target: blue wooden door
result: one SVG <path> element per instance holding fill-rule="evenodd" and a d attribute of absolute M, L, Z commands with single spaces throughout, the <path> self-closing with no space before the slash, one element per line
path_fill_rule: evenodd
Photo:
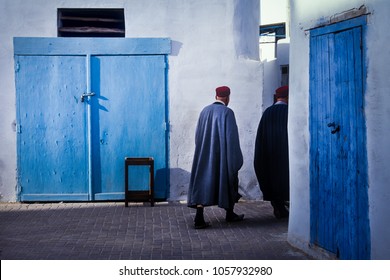
<path fill-rule="evenodd" d="M 88 185 L 86 137 L 86 116 L 84 108 L 79 104 L 80 93 L 86 89 L 86 78 L 85 58 L 78 56 L 15 56 L 15 67 L 17 99 L 18 139 L 17 147 L 18 159 L 18 183 L 22 201 L 49 200 L 88 200 Z"/>
<path fill-rule="evenodd" d="M 368 210 L 366 143 L 364 109 L 364 84 L 363 33 L 364 19 L 360 18 L 311 31 L 310 48 L 310 122 L 311 144 L 310 156 L 311 172 L 311 242 L 335 254 L 339 259 L 365 259 L 370 257 Z"/>
<path fill-rule="evenodd" d="M 96 95 L 91 98 L 92 114 L 92 153 L 93 157 L 92 164 L 94 172 L 93 181 L 95 200 L 123 198 L 123 191 L 124 157 L 153 157 L 156 172 L 155 189 L 155 198 L 166 198 L 166 183 L 167 179 L 166 166 L 166 132 L 165 67 L 165 58 L 161 55 L 151 55 L 149 56 L 96 56 L 91 58 L 92 80 L 92 90 Z M 143 176 L 137 175 L 131 176 L 131 186 L 149 187 L 149 176 L 147 171 Z"/>
<path fill-rule="evenodd" d="M 111 200 L 124 198 L 124 157 L 153 157 L 155 161 L 155 198 L 166 199 L 168 191 L 167 166 L 167 142 L 168 138 L 167 123 L 166 78 L 165 56 L 170 50 L 170 42 L 166 39 L 124 39 L 16 38 L 14 43 L 15 49 L 18 143 L 18 176 L 19 200 L 26 201 Z M 140 170 L 131 180 L 141 182 L 145 179 Z"/>

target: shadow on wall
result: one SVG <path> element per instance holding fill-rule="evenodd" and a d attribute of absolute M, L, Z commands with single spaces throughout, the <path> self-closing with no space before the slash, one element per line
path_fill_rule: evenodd
<path fill-rule="evenodd" d="M 171 52 L 170 56 L 178 56 L 183 44 L 182 43 L 178 41 L 173 41 L 172 39 L 171 44 Z"/>
<path fill-rule="evenodd" d="M 170 190 L 169 201 L 187 201 L 187 197 L 191 173 L 187 171 L 180 168 L 171 168 L 170 171 Z M 249 184 L 252 187 L 247 187 L 239 186 L 239 192 L 242 196 L 243 199 L 248 200 L 262 200 L 262 194 L 259 187 L 256 178 Z"/>
<path fill-rule="evenodd" d="M 187 171 L 180 168 L 174 168 L 170 169 L 170 184 L 171 186 L 170 191 L 169 200 L 176 201 L 186 201 L 187 197 L 191 173 Z"/>

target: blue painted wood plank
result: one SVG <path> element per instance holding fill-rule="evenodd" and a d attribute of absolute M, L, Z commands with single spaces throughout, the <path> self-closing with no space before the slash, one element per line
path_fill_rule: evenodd
<path fill-rule="evenodd" d="M 357 26 L 365 26 L 367 23 L 367 17 L 365 16 L 361 16 L 355 18 L 344 21 L 343 21 L 325 26 L 323 26 L 316 28 L 310 29 L 310 35 L 313 36 L 318 36 L 331 33 L 338 32 L 341 30 L 345 30 L 353 28 Z"/>
<path fill-rule="evenodd" d="M 47 194 L 41 193 L 39 194 L 22 194 L 21 197 L 21 201 L 28 202 L 34 202 L 59 201 L 88 201 L 88 197 L 89 197 L 88 193 L 82 194 Z"/>
<path fill-rule="evenodd" d="M 309 108 L 309 119 L 310 141 L 310 198 L 311 196 L 310 203 L 310 239 L 312 244 L 318 244 L 317 239 L 318 225 L 318 221 L 317 217 L 319 212 L 318 205 L 319 205 L 316 201 L 318 194 L 318 156 L 319 154 L 317 150 L 318 145 L 317 128 L 318 119 L 317 106 L 313 106 L 316 104 L 317 88 L 316 90 L 317 71 L 318 67 L 310 67 L 310 75 L 309 87 L 310 91 L 309 100 L 310 105 Z M 317 37 L 312 36 L 310 39 L 310 65 L 316 65 L 315 60 L 317 52 Z"/>
<path fill-rule="evenodd" d="M 356 245 L 358 239 L 356 231 L 357 220 L 356 217 L 356 203 L 357 199 L 356 190 L 359 186 L 356 180 L 356 164 L 357 160 L 356 155 L 356 121 L 355 104 L 354 100 L 355 94 L 354 85 L 355 81 L 354 77 L 353 48 L 354 49 L 351 30 L 342 31 L 342 40 L 344 40 L 344 60 L 343 69 L 344 73 L 342 83 L 344 84 L 342 94 L 342 98 L 341 102 L 347 102 L 344 104 L 349 104 L 343 111 L 341 123 L 343 130 L 340 134 L 340 145 L 342 148 L 342 156 L 344 164 L 344 176 L 345 180 L 343 185 L 344 189 L 344 200 L 347 206 L 343 209 L 344 211 L 343 215 L 345 222 L 348 226 L 344 226 L 344 235 L 342 239 L 342 245 L 339 247 L 344 247 L 345 256 L 350 260 L 353 256 L 357 256 Z"/>
<path fill-rule="evenodd" d="M 346 101 L 347 95 L 346 88 L 347 84 L 345 79 L 346 63 L 345 59 L 346 55 L 345 32 L 339 32 L 339 33 L 328 35 L 334 37 L 334 43 L 335 47 L 333 64 L 334 64 L 334 82 L 332 85 L 332 101 L 334 109 L 332 113 L 335 124 L 340 126 L 340 132 L 333 135 L 332 152 L 332 157 L 334 164 L 334 176 L 332 179 L 334 191 L 334 199 L 338 200 L 334 213 L 335 218 L 332 226 L 337 229 L 336 234 L 336 243 L 334 249 L 339 256 L 343 256 L 346 252 L 344 247 L 349 245 L 349 240 L 345 238 L 345 231 L 349 226 L 346 217 L 346 211 L 349 206 L 347 202 L 347 188 L 346 186 L 348 178 L 346 176 L 346 161 L 345 156 L 347 151 L 343 144 L 346 131 L 345 122 L 343 121 L 347 113 L 349 105 Z"/>
<path fill-rule="evenodd" d="M 321 70 L 320 75 L 317 76 L 317 80 L 321 80 L 321 83 L 318 83 L 319 97 L 317 101 L 318 105 L 319 123 L 317 127 L 320 141 L 318 149 L 326 149 L 329 151 L 332 140 L 332 136 L 329 130 L 328 124 L 333 121 L 330 113 L 332 109 L 331 90 L 330 86 L 332 81 L 330 67 L 330 62 L 334 46 L 333 47 L 332 37 L 321 36 L 317 38 L 321 43 L 321 48 L 317 54 L 317 64 Z M 319 178 L 319 186 L 318 186 L 320 193 L 319 198 L 321 202 L 320 214 L 321 224 L 326 225 L 330 224 L 332 218 L 333 217 L 325 214 L 331 212 L 331 209 L 335 206 L 330 181 L 333 176 L 331 165 L 329 163 L 331 159 L 331 153 L 327 152 L 319 151 L 320 154 L 318 163 L 320 167 Z M 322 226 L 319 232 L 319 239 L 324 240 L 325 248 L 333 248 L 334 244 L 334 229 L 330 226 Z"/>
<path fill-rule="evenodd" d="M 357 158 L 359 165 L 356 171 L 357 173 L 357 181 L 359 182 L 360 186 L 357 191 L 358 200 L 357 211 L 357 216 L 359 220 L 357 229 L 359 238 L 358 248 L 359 256 L 369 259 L 370 257 L 371 240 L 369 224 L 369 214 L 367 209 L 369 209 L 368 200 L 368 176 L 367 155 L 366 150 L 359 147 L 366 147 L 366 124 L 364 112 L 365 99 L 364 95 L 365 89 L 365 82 L 366 80 L 364 62 L 365 43 L 363 39 L 365 34 L 365 26 L 363 25 L 360 30 L 355 28 L 354 33 L 354 45 L 356 46 L 360 46 L 361 51 L 359 51 L 358 47 L 355 48 L 355 77 L 356 81 L 361 81 L 360 83 L 356 83 L 357 88 L 356 91 L 358 94 L 356 99 L 357 119 L 356 123 L 357 123 Z"/>
<path fill-rule="evenodd" d="M 95 55 L 144 55 L 171 54 L 171 40 L 168 38 L 60 38 L 45 38 L 23 37 L 14 37 L 14 53 L 17 55 L 88 55 L 86 54 Z"/>
<path fill-rule="evenodd" d="M 94 199 L 97 201 L 117 200 L 124 200 L 124 192 L 115 192 L 111 193 L 105 192 L 107 193 L 100 193 L 94 194 Z"/>

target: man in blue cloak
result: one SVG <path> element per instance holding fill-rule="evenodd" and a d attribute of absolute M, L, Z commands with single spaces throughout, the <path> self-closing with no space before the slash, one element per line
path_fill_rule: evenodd
<path fill-rule="evenodd" d="M 243 220 L 244 214 L 238 215 L 233 211 L 235 204 L 240 197 L 238 190 L 238 172 L 243 164 L 243 157 L 240 147 L 238 129 L 234 113 L 228 106 L 230 99 L 230 89 L 226 86 L 216 87 L 216 101 L 212 104 L 205 107 L 200 114 L 195 135 L 195 150 L 190 181 L 188 195 L 188 206 L 197 209 L 194 221 L 196 229 L 206 228 L 211 224 L 205 221 L 203 211 L 205 206 L 217 205 L 226 210 L 226 222 L 234 222 Z"/>

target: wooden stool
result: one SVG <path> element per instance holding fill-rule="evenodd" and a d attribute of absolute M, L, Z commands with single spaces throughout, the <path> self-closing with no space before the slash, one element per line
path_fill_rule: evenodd
<path fill-rule="evenodd" d="M 150 202 L 152 207 L 154 206 L 154 158 L 134 158 L 126 157 L 125 160 L 125 207 L 128 207 L 128 201 L 146 201 Z M 128 190 L 129 180 L 128 169 L 130 165 L 149 165 L 149 190 L 144 191 L 144 190 Z"/>

